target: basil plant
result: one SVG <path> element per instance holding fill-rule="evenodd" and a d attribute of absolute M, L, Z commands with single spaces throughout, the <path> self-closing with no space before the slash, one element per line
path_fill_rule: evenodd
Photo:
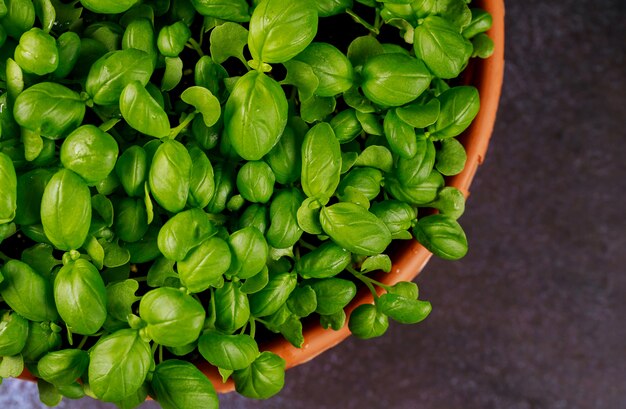
<path fill-rule="evenodd" d="M 304 346 L 303 321 L 317 321 L 325 328 L 348 328 L 356 337 L 366 339 L 383 335 L 392 321 L 408 325 L 424 320 L 432 310 L 413 283 L 383 284 L 381 278 L 393 269 L 388 247 L 396 240 L 416 240 L 440 258 L 455 260 L 465 256 L 469 246 L 458 220 L 464 211 L 464 195 L 445 181 L 465 169 L 466 151 L 456 138 L 466 130 L 481 107 L 477 89 L 456 80 L 474 57 L 488 58 L 495 45 L 487 35 L 492 17 L 466 0 L 415 1 L 381 0 L 75 0 L 0 0 L 0 379 L 28 372 L 36 377 L 42 402 L 50 406 L 87 396 L 132 409 L 150 397 L 166 408 L 218 408 L 215 387 L 196 365 L 206 361 L 243 396 L 260 400 L 272 397 L 284 387 L 286 361 L 258 340 L 270 333 L 300 348 Z M 373 293 L 373 304 L 351 305 L 360 287 Z"/>

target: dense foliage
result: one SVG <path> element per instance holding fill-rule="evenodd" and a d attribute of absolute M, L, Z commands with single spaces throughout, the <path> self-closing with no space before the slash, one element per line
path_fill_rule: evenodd
<path fill-rule="evenodd" d="M 152 395 L 165 408 L 210 408 L 219 405 L 212 384 L 192 363 L 202 358 L 218 368 L 224 379 L 232 378 L 241 395 L 265 399 L 279 392 L 284 384 L 285 361 L 274 353 L 260 350 L 257 342 L 276 332 L 297 347 L 303 347 L 303 321 L 318 320 L 325 328 L 339 329 L 347 325 L 357 338 L 382 336 L 391 320 L 406 324 L 424 320 L 432 305 L 418 298 L 417 285 L 406 282 L 386 286 L 369 275 L 392 269 L 387 250 L 392 240 L 417 240 L 441 258 L 458 259 L 467 253 L 467 240 L 457 220 L 464 211 L 464 197 L 457 189 L 445 186 L 444 177 L 462 172 L 466 158 L 463 146 L 454 138 L 467 128 L 480 109 L 477 89 L 455 83 L 472 56 L 489 57 L 494 45 L 484 33 L 491 26 L 491 16 L 461 0 L 228 0 L 0 0 L 0 377 L 19 376 L 25 367 L 37 377 L 42 402 L 54 407 L 64 396 L 73 399 L 87 395 L 131 409 Z M 357 293 L 357 283 L 372 290 L 376 303 L 358 306 L 347 320 L 344 310 Z"/>

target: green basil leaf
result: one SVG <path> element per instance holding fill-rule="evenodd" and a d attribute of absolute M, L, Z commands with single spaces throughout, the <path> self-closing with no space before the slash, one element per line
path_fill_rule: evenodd
<path fill-rule="evenodd" d="M 353 4 L 353 0 L 316 0 L 315 3 L 320 17 L 327 17 L 343 13 L 347 8 L 351 8 Z"/>
<path fill-rule="evenodd" d="M 247 66 L 247 62 L 244 53 L 244 48 L 247 44 L 249 31 L 241 25 L 230 22 L 226 22 L 218 26 L 213 29 L 210 36 L 210 53 L 212 58 L 216 63 L 221 64 L 229 58 L 234 57 L 240 60 L 243 64 Z"/>
<path fill-rule="evenodd" d="M 310 64 L 296 60 L 283 61 L 283 64 L 287 70 L 287 75 L 281 84 L 292 85 L 298 89 L 299 95 L 301 101 L 306 101 L 310 99 L 319 85 L 319 80 Z"/>
<path fill-rule="evenodd" d="M 56 42 L 54 38 L 39 28 L 32 28 L 21 36 L 18 45 L 16 49 L 14 58 L 18 65 L 27 73 L 33 74 L 41 76 L 52 73 L 57 69 L 59 62 L 59 56 Z"/>
<path fill-rule="evenodd" d="M 203 327 L 206 314 L 201 304 L 191 296 L 178 289 L 163 287 L 149 291 L 141 298 L 139 309 L 139 315 L 148 325 L 142 329 L 148 337 L 158 344 L 173 347 L 178 347 L 190 344 L 197 340 Z"/>
<path fill-rule="evenodd" d="M 385 52 L 382 46 L 375 37 L 367 35 L 355 38 L 350 44 L 348 48 L 347 56 L 353 65 L 355 67 L 362 66 L 370 59 Z"/>
<path fill-rule="evenodd" d="M 298 1 L 288 0 L 263 0 L 254 10 L 250 20 L 248 44 L 252 57 L 255 62 L 253 65 L 259 66 L 263 63 L 279 63 L 290 60 L 306 48 L 312 41 L 317 33 L 318 21 L 317 11 L 313 1 L 305 0 Z"/>
<path fill-rule="evenodd" d="M 170 131 L 170 123 L 167 115 L 163 109 L 140 82 L 136 81 L 131 81 L 122 91 L 119 102 L 120 110 L 124 119 L 131 127 L 144 134 L 158 138 L 162 138 L 169 135 Z"/>
<path fill-rule="evenodd" d="M 71 132 L 63 143 L 60 150 L 60 160 L 64 167 L 73 171 L 80 176 L 89 184 L 93 184 L 106 178 L 110 172 L 114 169 L 119 151 L 117 143 L 113 137 L 107 133 L 92 125 L 84 125 Z"/>
<path fill-rule="evenodd" d="M 490 57 L 493 55 L 495 48 L 495 44 L 493 40 L 489 36 L 484 33 L 480 33 L 471 39 L 473 49 L 472 53 L 472 57 L 477 57 L 485 59 Z"/>
<path fill-rule="evenodd" d="M 91 195 L 89 189 L 83 180 L 70 170 L 62 169 L 52 176 L 45 189 L 42 197 L 41 218 L 45 234 L 57 249 L 68 251 L 81 248 L 86 239 L 90 228 L 92 211 L 91 202 Z"/>
<path fill-rule="evenodd" d="M 29 87 L 17 96 L 13 111 L 15 121 L 21 126 L 31 131 L 52 139 L 61 139 L 81 124 L 85 113 L 85 106 L 80 97 L 77 93 L 60 84 L 48 82 L 42 82 Z"/>
<path fill-rule="evenodd" d="M 149 344 L 140 337 L 138 331 L 131 329 L 123 329 L 102 338 L 98 342 L 90 351 L 90 360 L 88 370 L 89 388 L 98 399 L 108 402 L 120 401 L 136 393 L 143 384 L 152 365 L 154 364 Z"/>
<path fill-rule="evenodd" d="M 247 368 L 236 371 L 232 374 L 237 392 L 249 398 L 260 399 L 266 399 L 276 394 L 283 388 L 284 384 L 285 369 L 286 363 L 284 359 L 270 352 L 267 351 L 260 354 L 258 358 Z"/>
<path fill-rule="evenodd" d="M 353 299 L 356 294 L 356 285 L 351 281 L 334 277 L 332 278 L 326 278 L 309 284 L 316 293 L 317 304 L 316 313 L 323 315 L 331 315 L 336 313 L 346 307 L 349 302 Z"/>
<path fill-rule="evenodd" d="M 430 302 L 411 299 L 405 297 L 397 294 L 387 293 L 381 296 L 376 300 L 376 304 L 380 311 L 398 322 L 405 324 L 415 324 L 425 319 L 430 314 L 432 307 Z"/>
<path fill-rule="evenodd" d="M 430 251 L 440 257 L 446 259 L 454 260 L 462 258 L 468 252 L 468 246 L 466 236 L 460 225 L 452 217 L 440 214 L 425 217 L 420 219 L 413 229 L 414 236 L 420 243 Z"/>
<path fill-rule="evenodd" d="M 320 315 L 320 326 L 324 329 L 331 329 L 335 331 L 339 331 L 345 326 L 347 318 L 346 312 L 342 309 L 333 314 L 327 315 Z"/>
<path fill-rule="evenodd" d="M 287 305 L 290 311 L 294 313 L 298 317 L 306 317 L 316 311 L 318 302 L 315 290 L 309 285 L 296 288 L 292 293 L 287 301 Z"/>
<path fill-rule="evenodd" d="M 306 135 L 302 147 L 302 177 L 301 182 L 304 193 L 310 198 L 316 198 L 320 200 L 328 200 L 333 194 L 339 184 L 341 168 L 341 152 L 339 142 L 336 138 L 331 126 L 326 123 L 320 123 L 312 128 Z"/>
<path fill-rule="evenodd" d="M 281 191 L 276 194 L 270 206 L 270 225 L 266 235 L 268 243 L 275 248 L 287 248 L 295 245 L 302 235 L 303 231 L 298 224 L 297 217 L 297 212 L 304 200 L 303 196 L 297 189 L 287 189 Z"/>
<path fill-rule="evenodd" d="M 304 278 L 326 278 L 335 276 L 343 271 L 352 261 L 351 253 L 331 241 L 328 241 L 316 249 L 302 256 L 297 262 L 295 267 L 298 274 Z"/>
<path fill-rule="evenodd" d="M 140 18 L 136 18 L 129 22 L 124 32 L 122 39 L 122 49 L 135 49 L 143 51 L 150 57 L 153 67 L 155 67 L 157 62 L 158 54 L 156 43 L 155 34 L 152 21 L 144 17 Z M 137 11 L 138 8 L 132 9 Z"/>
<path fill-rule="evenodd" d="M 8 35 L 16 39 L 20 38 L 21 35 L 28 30 L 33 27 L 36 15 L 34 5 L 31 0 L 5 0 L 4 3 L 6 12 L 0 19 L 0 25 L 2 25 Z"/>
<path fill-rule="evenodd" d="M 92 97 L 94 103 L 101 105 L 114 105 L 118 104 L 120 96 L 127 85 L 134 81 L 138 81 L 143 87 L 147 84 L 153 72 L 152 58 L 142 50 L 130 49 L 110 52 L 100 58 L 91 65 L 87 79 L 85 88 L 87 93 Z"/>
<path fill-rule="evenodd" d="M 190 251 L 217 233 L 217 229 L 207 214 L 202 209 L 192 209 L 177 214 L 165 223 L 161 229 L 158 238 L 158 245 L 161 252 L 166 258 L 177 261 L 181 261 L 185 259 Z"/>
<path fill-rule="evenodd" d="M 415 131 L 413 127 L 402 120 L 397 114 L 396 110 L 388 110 L 384 120 L 385 136 L 392 152 L 406 159 L 409 159 L 417 153 L 417 144 Z"/>
<path fill-rule="evenodd" d="M 269 270 L 266 266 L 261 272 L 245 280 L 244 284 L 241 287 L 241 291 L 246 294 L 254 294 L 262 289 L 268 284 L 269 280 Z"/>
<path fill-rule="evenodd" d="M 167 140 L 159 147 L 154 155 L 150 168 L 149 175 L 149 184 L 151 193 L 158 204 L 168 211 L 175 213 L 181 211 L 185 206 L 189 194 L 192 165 L 191 158 L 185 146 L 179 142 L 172 140 Z"/>
<path fill-rule="evenodd" d="M 146 181 L 148 173 L 147 156 L 145 149 L 137 145 L 133 145 L 123 152 L 118 159 L 115 167 L 116 173 L 126 193 L 132 197 L 140 197 L 144 192 L 144 182 Z"/>
<path fill-rule="evenodd" d="M 110 284 L 106 288 L 107 310 L 110 317 L 120 321 L 126 322 L 129 315 L 132 314 L 132 305 L 141 298 L 135 295 L 135 294 L 139 288 L 139 284 L 136 280 L 130 279 L 126 279 L 126 280 Z"/>
<path fill-rule="evenodd" d="M 349 328 L 352 334 L 357 337 L 363 339 L 369 339 L 381 336 L 387 331 L 389 325 L 387 315 L 379 311 L 374 305 L 368 304 L 363 304 L 354 309 L 350 315 L 349 324 Z"/>
<path fill-rule="evenodd" d="M 439 100 L 435 98 L 430 100 L 427 104 L 413 103 L 395 110 L 395 112 L 401 120 L 415 128 L 425 128 L 435 123 L 439 117 L 440 109 L 440 104 Z"/>
<path fill-rule="evenodd" d="M 3 311 L 0 322 L 0 356 L 3 357 L 13 356 L 19 354 L 24 349 L 28 335 L 28 321 L 15 312 L 9 311 Z"/>
<path fill-rule="evenodd" d="M 418 59 L 402 54 L 381 54 L 369 59 L 363 67 L 362 74 L 363 80 L 361 87 L 366 97 L 375 103 L 384 106 L 401 106 L 414 100 L 422 94 L 428 87 L 431 81 L 431 75 L 424 64 Z"/>
<path fill-rule="evenodd" d="M 178 21 L 171 25 L 162 27 L 157 38 L 157 46 L 160 52 L 163 56 L 172 58 L 177 57 L 184 50 L 185 45 L 192 35 L 191 31 L 187 25 L 182 21 Z"/>
<path fill-rule="evenodd" d="M 388 255 L 382 254 L 378 254 L 380 255 L 371 256 L 365 259 L 361 265 L 360 271 L 363 273 L 368 273 L 377 270 L 381 270 L 387 273 L 391 272 L 392 264 L 391 260 Z"/>
<path fill-rule="evenodd" d="M 334 242 L 353 253 L 361 255 L 375 255 L 384 251 L 391 242 L 391 235 L 385 224 L 373 214 L 357 204 L 347 203 L 338 203 L 328 207 L 323 207 L 320 217 L 320 221 L 325 233 L 329 235 Z"/>
<path fill-rule="evenodd" d="M 106 301 L 106 291 L 104 282 L 97 268 L 85 259 L 79 259 L 66 265 L 60 269 L 54 281 L 54 298 L 59 314 L 71 332 L 83 335 L 93 335 L 101 328 L 107 316 Z"/>
<path fill-rule="evenodd" d="M 89 354 L 85 351 L 78 349 L 64 349 L 66 350 L 54 351 L 49 353 L 42 357 L 37 364 L 37 369 L 40 377 L 44 380 L 56 386 L 69 385 L 73 383 L 82 376 L 87 369 L 89 364 Z"/>
<path fill-rule="evenodd" d="M 251 337 L 247 335 L 225 335 L 214 331 L 210 331 L 202 335 L 199 340 L 198 349 L 202 356 L 211 364 L 220 368 L 232 370 L 242 370 L 248 367 L 259 357 L 260 353 L 256 341 Z M 219 348 L 215 347 L 219 344 Z"/>
<path fill-rule="evenodd" d="M 177 268 L 182 285 L 191 293 L 198 293 L 207 289 L 218 282 L 222 275 L 227 271 L 230 266 L 232 257 L 229 246 L 223 239 L 216 237 L 212 237 L 202 242 L 199 246 L 190 251 L 185 259 L 177 263 Z"/>
<path fill-rule="evenodd" d="M 491 14 L 484 10 L 476 8 L 471 8 L 471 22 L 464 28 L 462 33 L 465 38 L 469 39 L 473 37 L 490 29 L 492 25 L 493 21 Z"/>
<path fill-rule="evenodd" d="M 178 57 L 165 57 L 165 63 L 166 67 L 161 84 L 161 91 L 170 91 L 174 89 L 181 81 L 183 77 L 183 61 Z"/>
<path fill-rule="evenodd" d="M 59 349 L 61 345 L 62 341 L 60 334 L 61 328 L 55 324 L 48 322 L 34 322 L 30 321 L 29 324 L 28 336 L 25 347 L 22 351 L 22 355 L 26 361 L 37 361 L 45 354 L 50 351 Z"/>
<path fill-rule="evenodd" d="M 363 132 L 363 128 L 357 117 L 356 111 L 353 109 L 347 109 L 340 112 L 331 119 L 330 122 L 336 137 L 342 144 L 353 140 Z"/>
<path fill-rule="evenodd" d="M 271 276 L 267 285 L 261 290 L 249 296 L 251 313 L 256 317 L 261 317 L 270 315 L 276 312 L 285 303 L 296 286 L 297 278 L 295 274 L 287 273 L 280 273 Z"/>
<path fill-rule="evenodd" d="M 238 172 L 236 184 L 240 194 L 245 199 L 254 203 L 267 203 L 273 194 L 275 181 L 275 177 L 269 165 L 263 161 L 251 161 L 244 164 Z"/>
<path fill-rule="evenodd" d="M 5 378 L 13 377 L 16 378 L 20 376 L 24 369 L 24 360 L 22 355 L 16 355 L 14 356 L 7 356 L 0 358 L 0 377 Z"/>
<path fill-rule="evenodd" d="M 267 261 L 268 257 L 268 248 L 267 243 L 261 232 L 257 229 L 253 227 L 246 227 L 233 233 L 229 239 L 229 243 L 233 257 L 228 274 L 235 275 L 242 280 L 253 276 L 261 272 Z"/>
<path fill-rule="evenodd" d="M 316 95 L 324 97 L 332 97 L 349 90 L 353 86 L 354 78 L 354 73 L 352 65 L 348 59 L 344 54 L 331 44 L 314 42 L 309 45 L 306 49 L 295 57 L 295 60 L 304 62 L 310 66 L 318 79 L 319 83 L 314 91 Z"/>
<path fill-rule="evenodd" d="M 241 23 L 250 21 L 249 6 L 245 0 L 191 0 L 191 2 L 200 15 L 216 18 L 222 20 L 232 21 Z"/>
<path fill-rule="evenodd" d="M 441 111 L 437 121 L 427 129 L 434 139 L 444 139 L 454 137 L 462 133 L 471 123 L 478 113 L 480 106 L 480 101 L 477 89 L 471 86 L 454 87 L 442 93 L 439 97 L 441 104 Z"/>
<path fill-rule="evenodd" d="M 437 150 L 436 157 L 435 167 L 443 176 L 452 176 L 458 174 L 464 170 L 467 159 L 467 155 L 464 146 L 459 141 L 454 138 L 449 138 L 441 141 L 440 149 Z"/>
<path fill-rule="evenodd" d="M 18 181 L 15 169 L 11 158 L 0 152 L 0 225 L 11 222 L 16 216 L 18 209 Z M 20 177 L 20 181 L 24 178 Z"/>
<path fill-rule="evenodd" d="M 354 165 L 355 166 L 371 167 L 382 170 L 384 172 L 391 173 L 393 166 L 393 158 L 391 153 L 388 148 L 383 146 L 373 145 L 365 148 L 359 155 Z"/>
<path fill-rule="evenodd" d="M 378 217 L 387 227 L 392 235 L 392 238 L 399 238 L 407 235 L 405 234 L 411 227 L 413 222 L 417 220 L 417 212 L 412 206 L 404 202 L 396 200 L 388 200 L 374 204 L 369 210 Z"/>
<path fill-rule="evenodd" d="M 58 314 L 55 305 L 52 291 L 52 287 L 49 281 L 40 275 L 28 265 L 20 261 L 15 260 L 11 260 L 4 265 L 1 270 L 4 279 L 0 288 L 0 295 L 10 308 L 28 320 L 37 322 L 50 321 L 54 321 L 58 318 Z"/>
<path fill-rule="evenodd" d="M 460 34 L 458 28 L 443 18 L 438 16 L 431 16 L 425 18 L 422 24 L 415 28 L 414 35 L 414 50 L 417 57 L 424 61 L 429 70 L 436 76 L 443 79 L 448 79 L 457 77 L 467 64 L 472 52 L 472 44 Z"/>
<path fill-rule="evenodd" d="M 81 0 L 81 4 L 86 8 L 91 11 L 95 13 L 104 14 L 117 14 L 125 12 L 139 2 L 139 0 Z"/>
<path fill-rule="evenodd" d="M 205 124 L 208 127 L 215 125 L 220 117 L 221 111 L 221 107 L 218 99 L 206 88 L 198 86 L 193 86 L 186 89 L 181 95 L 181 99 L 186 103 L 195 107 L 198 112 L 201 113 Z"/>
<path fill-rule="evenodd" d="M 217 409 L 219 405 L 218 397 L 211 382 L 197 367 L 188 362 L 177 360 L 167 360 L 156 366 L 152 379 L 150 384 L 156 395 L 156 399 L 164 409 Z"/>
<path fill-rule="evenodd" d="M 288 113 L 287 100 L 283 90 L 277 82 L 264 74 L 252 70 L 238 80 L 224 108 L 225 133 L 223 138 L 228 138 L 234 150 L 243 158 L 247 160 L 259 160 L 276 145 L 287 123 Z"/>

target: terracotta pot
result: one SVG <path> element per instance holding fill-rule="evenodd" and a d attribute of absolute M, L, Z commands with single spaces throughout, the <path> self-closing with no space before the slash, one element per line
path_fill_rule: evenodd
<path fill-rule="evenodd" d="M 464 82 L 478 88 L 481 100 L 481 108 L 470 128 L 458 138 L 466 148 L 468 159 L 463 172 L 447 180 L 447 185 L 456 187 L 468 196 L 471 183 L 479 165 L 483 163 L 496 118 L 504 72 L 504 0 L 475 0 L 475 4 L 493 15 L 493 27 L 487 32 L 495 44 L 495 52 L 488 60 L 473 59 L 464 73 Z M 262 350 L 272 351 L 285 359 L 289 368 L 305 363 L 338 344 L 351 335 L 347 325 L 338 331 L 324 329 L 316 322 L 304 328 L 304 346 L 300 349 L 295 347 L 285 340 L 281 338 L 260 346 Z M 395 246 L 392 250 L 393 267 L 391 273 L 380 275 L 377 279 L 385 284 L 394 284 L 400 281 L 410 281 L 416 277 L 425 266 L 432 254 L 416 241 L 412 240 Z M 225 384 L 215 369 L 205 362 L 197 364 L 199 368 L 204 371 L 220 393 L 234 391 L 234 383 L 230 380 Z M 373 297 L 367 289 L 362 289 L 346 310 L 347 315 L 360 304 L 373 303 Z"/>
<path fill-rule="evenodd" d="M 495 54 L 487 60 L 474 59 L 464 73 L 464 82 L 478 87 L 481 100 L 481 108 L 473 124 L 459 139 L 465 146 L 468 158 L 464 172 L 447 180 L 447 185 L 453 186 L 461 190 L 467 197 L 471 183 L 479 165 L 483 162 L 495 122 L 503 78 L 504 66 L 504 0 L 475 0 L 476 5 L 491 13 L 493 17 L 493 26 L 488 33 L 495 43 Z M 272 351 L 285 359 L 289 368 L 305 363 L 338 344 L 351 335 L 347 326 L 338 331 L 326 330 L 317 323 L 311 323 L 304 328 L 304 346 L 300 350 L 281 338 L 262 345 L 260 349 Z M 391 273 L 380 275 L 377 279 L 386 284 L 394 284 L 400 281 L 410 281 L 418 275 L 430 258 L 433 255 L 417 242 L 413 240 L 394 245 L 391 251 L 393 266 Z M 198 366 L 212 382 L 219 393 L 234 391 L 234 383 L 230 380 L 224 384 L 216 369 L 205 362 L 198 362 Z M 346 310 L 347 315 L 360 304 L 373 303 L 373 297 L 367 289 L 362 289 Z M 27 380 L 36 380 L 26 369 L 20 378 Z"/>

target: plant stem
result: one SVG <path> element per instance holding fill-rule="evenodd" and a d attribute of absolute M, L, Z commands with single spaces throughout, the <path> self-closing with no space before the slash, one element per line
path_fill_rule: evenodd
<path fill-rule="evenodd" d="M 200 57 L 204 57 L 204 53 L 201 47 L 201 46 L 195 39 L 191 38 L 188 41 L 188 45 L 197 52 Z"/>
<path fill-rule="evenodd" d="M 88 336 L 84 336 L 81 341 L 77 347 L 77 349 L 82 349 L 86 343 L 89 337 Z"/>
<path fill-rule="evenodd" d="M 193 112 L 185 117 L 183 121 L 176 127 L 171 129 L 168 137 L 173 140 L 174 139 L 185 129 L 188 127 L 193 120 L 197 114 L 197 112 Z"/>
<path fill-rule="evenodd" d="M 346 9 L 346 13 L 352 17 L 356 22 L 360 24 L 366 28 L 374 35 L 378 35 L 380 32 L 378 28 L 365 21 L 364 19 L 357 15 L 354 11 L 350 9 Z"/>

